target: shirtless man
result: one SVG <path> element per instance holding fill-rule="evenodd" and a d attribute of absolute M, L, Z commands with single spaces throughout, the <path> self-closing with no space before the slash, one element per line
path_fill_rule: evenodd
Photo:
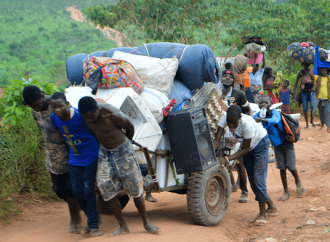
<path fill-rule="evenodd" d="M 115 107 L 109 104 L 97 102 L 91 97 L 82 97 L 78 103 L 79 112 L 86 122 L 91 131 L 93 132 L 100 144 L 99 157 L 99 161 L 97 173 L 97 180 L 100 190 L 105 201 L 109 201 L 109 206 L 119 223 L 120 228 L 109 235 L 114 236 L 129 233 L 129 228 L 124 220 L 117 194 L 126 190 L 134 199 L 134 202 L 142 218 L 144 227 L 148 232 L 155 234 L 159 233 L 161 229 L 151 224 L 148 219 L 143 197 L 143 180 L 137 159 L 131 143 L 134 133 L 134 127 L 128 117 Z"/>

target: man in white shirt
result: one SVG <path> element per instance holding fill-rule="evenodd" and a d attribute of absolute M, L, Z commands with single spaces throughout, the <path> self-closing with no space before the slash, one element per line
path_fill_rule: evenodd
<path fill-rule="evenodd" d="M 228 126 L 231 135 L 241 143 L 241 149 L 236 153 L 221 159 L 220 162 L 223 164 L 232 160 L 236 160 L 242 157 L 247 172 L 251 187 L 256 196 L 255 200 L 259 202 L 259 206 L 260 212 L 256 220 L 256 224 L 266 223 L 266 215 L 273 216 L 278 215 L 278 211 L 276 206 L 268 196 L 266 183 L 268 167 L 268 153 L 269 141 L 266 130 L 261 125 L 256 123 L 252 117 L 241 113 L 241 108 L 236 105 L 231 105 L 228 109 L 226 114 L 222 116 L 219 122 L 219 126 L 214 143 L 214 148 L 218 147 L 219 143 L 224 132 L 224 128 Z M 268 206 L 266 211 L 266 202 Z"/>

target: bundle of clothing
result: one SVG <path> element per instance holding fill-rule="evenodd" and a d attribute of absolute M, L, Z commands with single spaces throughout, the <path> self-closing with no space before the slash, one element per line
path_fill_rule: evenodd
<path fill-rule="evenodd" d="M 300 43 L 298 42 L 294 42 L 288 46 L 287 51 L 293 59 L 299 62 L 304 63 L 314 64 L 315 54 L 315 47 L 313 43 L 311 42 L 304 42 Z"/>
<path fill-rule="evenodd" d="M 258 64 L 262 63 L 263 59 L 263 54 L 267 49 L 268 48 L 266 44 L 263 41 L 261 37 L 257 37 L 254 36 L 247 38 L 245 42 L 245 46 L 243 50 L 244 54 L 249 58 L 248 64 L 254 64 L 252 63 Z"/>

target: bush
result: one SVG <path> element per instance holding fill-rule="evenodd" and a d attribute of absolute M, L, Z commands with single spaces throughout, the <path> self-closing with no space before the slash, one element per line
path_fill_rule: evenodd
<path fill-rule="evenodd" d="M 45 198 L 56 197 L 52 190 L 51 181 L 45 166 L 45 161 L 44 144 L 42 134 L 38 129 L 31 114 L 31 110 L 25 109 L 18 115 L 12 116 L 15 120 L 14 125 L 7 125 L 3 124 L 1 128 L 0 149 L 1 156 L 0 161 L 0 219 L 7 220 L 9 215 L 12 213 L 18 213 L 19 194 L 36 194 Z"/>
<path fill-rule="evenodd" d="M 25 112 L 28 108 L 24 106 L 23 101 L 22 93 L 25 86 L 32 85 L 38 86 L 45 95 L 50 95 L 58 91 L 57 86 L 51 83 L 34 80 L 29 84 L 19 80 L 13 80 L 11 85 L 3 89 L 5 93 L 1 99 L 4 104 L 4 113 L 3 120 L 5 124 L 16 125 L 17 119 L 18 121 L 18 116 L 24 115 Z"/>
<path fill-rule="evenodd" d="M 50 178 L 45 165 L 44 141 L 41 133 L 37 127 L 31 113 L 31 109 L 23 105 L 23 101 L 22 94 L 24 87 L 32 84 L 38 86 L 46 95 L 50 95 L 58 90 L 55 84 L 38 81 L 34 81 L 30 84 L 15 80 L 8 88 L 5 88 L 5 94 L 0 103 L 0 115 L 2 118 L 0 129 L 0 213 L 0 219 L 7 220 L 9 214 L 20 212 L 17 208 L 21 194 L 33 194 L 47 198 L 52 197 L 56 197 L 52 190 Z"/>

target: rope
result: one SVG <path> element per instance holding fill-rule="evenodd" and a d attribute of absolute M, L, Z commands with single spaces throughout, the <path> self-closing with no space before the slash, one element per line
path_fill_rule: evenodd
<path fill-rule="evenodd" d="M 149 57 L 150 57 L 150 55 L 147 48 L 145 43 L 144 42 L 144 46 Z"/>

